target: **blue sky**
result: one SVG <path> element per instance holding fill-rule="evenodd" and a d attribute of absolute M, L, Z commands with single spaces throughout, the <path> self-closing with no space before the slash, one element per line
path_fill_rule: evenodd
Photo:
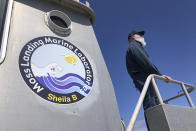
<path fill-rule="evenodd" d="M 195 4 L 196 6 L 196 1 L 192 0 L 166 0 L 162 1 L 156 0 L 135 0 L 113 1 L 109 0 L 105 1 L 101 0 L 89 0 L 91 6 L 95 12 L 96 18 L 94 29 L 106 63 L 112 79 L 121 116 L 127 125 L 132 114 L 140 93 L 135 88 L 127 72 L 125 64 L 125 53 L 128 45 L 127 36 L 133 29 L 146 31 L 145 38 L 147 44 L 146 48 L 153 63 L 157 66 L 161 73 L 171 76 L 174 79 L 196 85 L 196 62 L 195 58 L 196 54 L 196 17 L 195 15 L 196 11 Z M 167 98 L 177 94 L 180 89 L 179 86 L 158 81 L 158 87 L 160 87 L 160 91 L 163 98 Z M 136 129 L 142 131 L 146 129 L 139 129 L 144 128 L 143 111 L 141 111 L 138 118 Z M 181 98 L 170 103 L 170 104 L 188 106 L 187 102 L 185 98 Z M 196 92 L 192 92 L 191 96 L 194 102 L 196 102 Z"/>

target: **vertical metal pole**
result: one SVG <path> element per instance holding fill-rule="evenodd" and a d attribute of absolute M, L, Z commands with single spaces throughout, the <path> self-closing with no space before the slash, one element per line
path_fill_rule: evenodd
<path fill-rule="evenodd" d="M 6 53 L 7 44 L 9 32 L 10 23 L 11 19 L 12 10 L 13 4 L 13 0 L 9 0 L 8 3 L 6 14 L 5 22 L 3 32 L 1 44 L 0 55 L 0 64 L 4 61 Z"/>
<path fill-rule="evenodd" d="M 154 77 L 152 77 L 152 84 L 154 88 L 156 94 L 160 103 L 160 104 L 164 104 L 161 96 L 155 81 Z"/>
<path fill-rule="evenodd" d="M 185 86 L 184 83 L 181 83 L 181 86 L 184 92 L 188 102 L 190 106 L 190 107 L 195 108 L 195 107 L 191 99 Z"/>
<path fill-rule="evenodd" d="M 128 126 L 126 130 L 127 131 L 132 131 L 134 125 L 139 112 L 143 101 L 145 96 L 151 80 L 152 76 L 151 74 L 147 79 L 144 85 L 143 89 L 139 98 L 137 104 L 135 108 L 132 116 Z"/>

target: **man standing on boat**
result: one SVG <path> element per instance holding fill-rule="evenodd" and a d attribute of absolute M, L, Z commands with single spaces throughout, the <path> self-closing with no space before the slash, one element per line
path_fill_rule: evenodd
<path fill-rule="evenodd" d="M 129 45 L 126 54 L 126 64 L 128 72 L 131 77 L 132 78 L 136 88 L 141 92 L 142 92 L 143 87 L 147 78 L 150 74 L 155 74 L 160 75 L 167 79 L 167 81 L 172 80 L 172 78 L 168 76 L 164 75 L 161 74 L 154 64 L 150 61 L 149 56 L 145 49 L 144 48 L 146 45 L 144 38 L 145 31 L 139 31 L 133 30 L 128 36 Z M 159 102 L 155 92 L 153 88 L 151 82 L 150 84 L 143 102 L 143 105 L 144 111 L 151 107 L 152 107 L 159 104 Z"/>

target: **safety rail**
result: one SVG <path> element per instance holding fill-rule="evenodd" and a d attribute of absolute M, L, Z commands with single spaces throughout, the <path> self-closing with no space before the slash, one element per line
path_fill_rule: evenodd
<path fill-rule="evenodd" d="M 181 85 L 181 87 L 184 93 L 181 93 L 175 96 L 170 98 L 163 101 L 158 89 L 157 84 L 156 86 L 155 78 L 162 80 L 168 81 L 167 80 L 167 79 L 161 76 L 153 74 L 152 74 L 148 76 L 145 83 L 142 91 L 139 98 L 136 106 L 132 115 L 131 119 L 127 128 L 126 131 L 132 131 L 134 125 L 139 112 L 143 101 L 145 96 L 150 83 L 151 82 L 152 82 L 153 87 L 158 98 L 160 104 L 168 103 L 168 101 L 175 99 L 184 95 L 185 95 L 189 104 L 191 108 L 195 108 L 195 107 L 188 93 L 192 92 L 194 90 L 194 86 L 186 83 L 174 80 L 169 80 L 168 82 L 177 84 Z M 189 87 L 187 90 L 186 87 Z"/>
<path fill-rule="evenodd" d="M 8 3 L 6 12 L 5 21 L 3 29 L 2 37 L 1 41 L 0 45 L 1 43 L 0 54 L 0 64 L 4 61 L 6 54 L 8 39 L 10 25 L 12 12 L 13 5 L 14 1 L 13 0 L 9 0 Z"/>

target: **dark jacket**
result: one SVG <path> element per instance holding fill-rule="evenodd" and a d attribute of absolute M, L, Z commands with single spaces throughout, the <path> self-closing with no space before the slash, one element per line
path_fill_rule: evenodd
<path fill-rule="evenodd" d="M 141 74 L 146 75 L 146 77 L 151 74 L 156 74 L 161 75 L 161 74 L 154 64 L 152 64 L 151 60 L 150 62 L 149 56 L 146 51 L 140 43 L 134 40 L 130 42 L 126 53 L 126 64 L 128 72 L 131 76 L 133 79 L 135 74 Z"/>

